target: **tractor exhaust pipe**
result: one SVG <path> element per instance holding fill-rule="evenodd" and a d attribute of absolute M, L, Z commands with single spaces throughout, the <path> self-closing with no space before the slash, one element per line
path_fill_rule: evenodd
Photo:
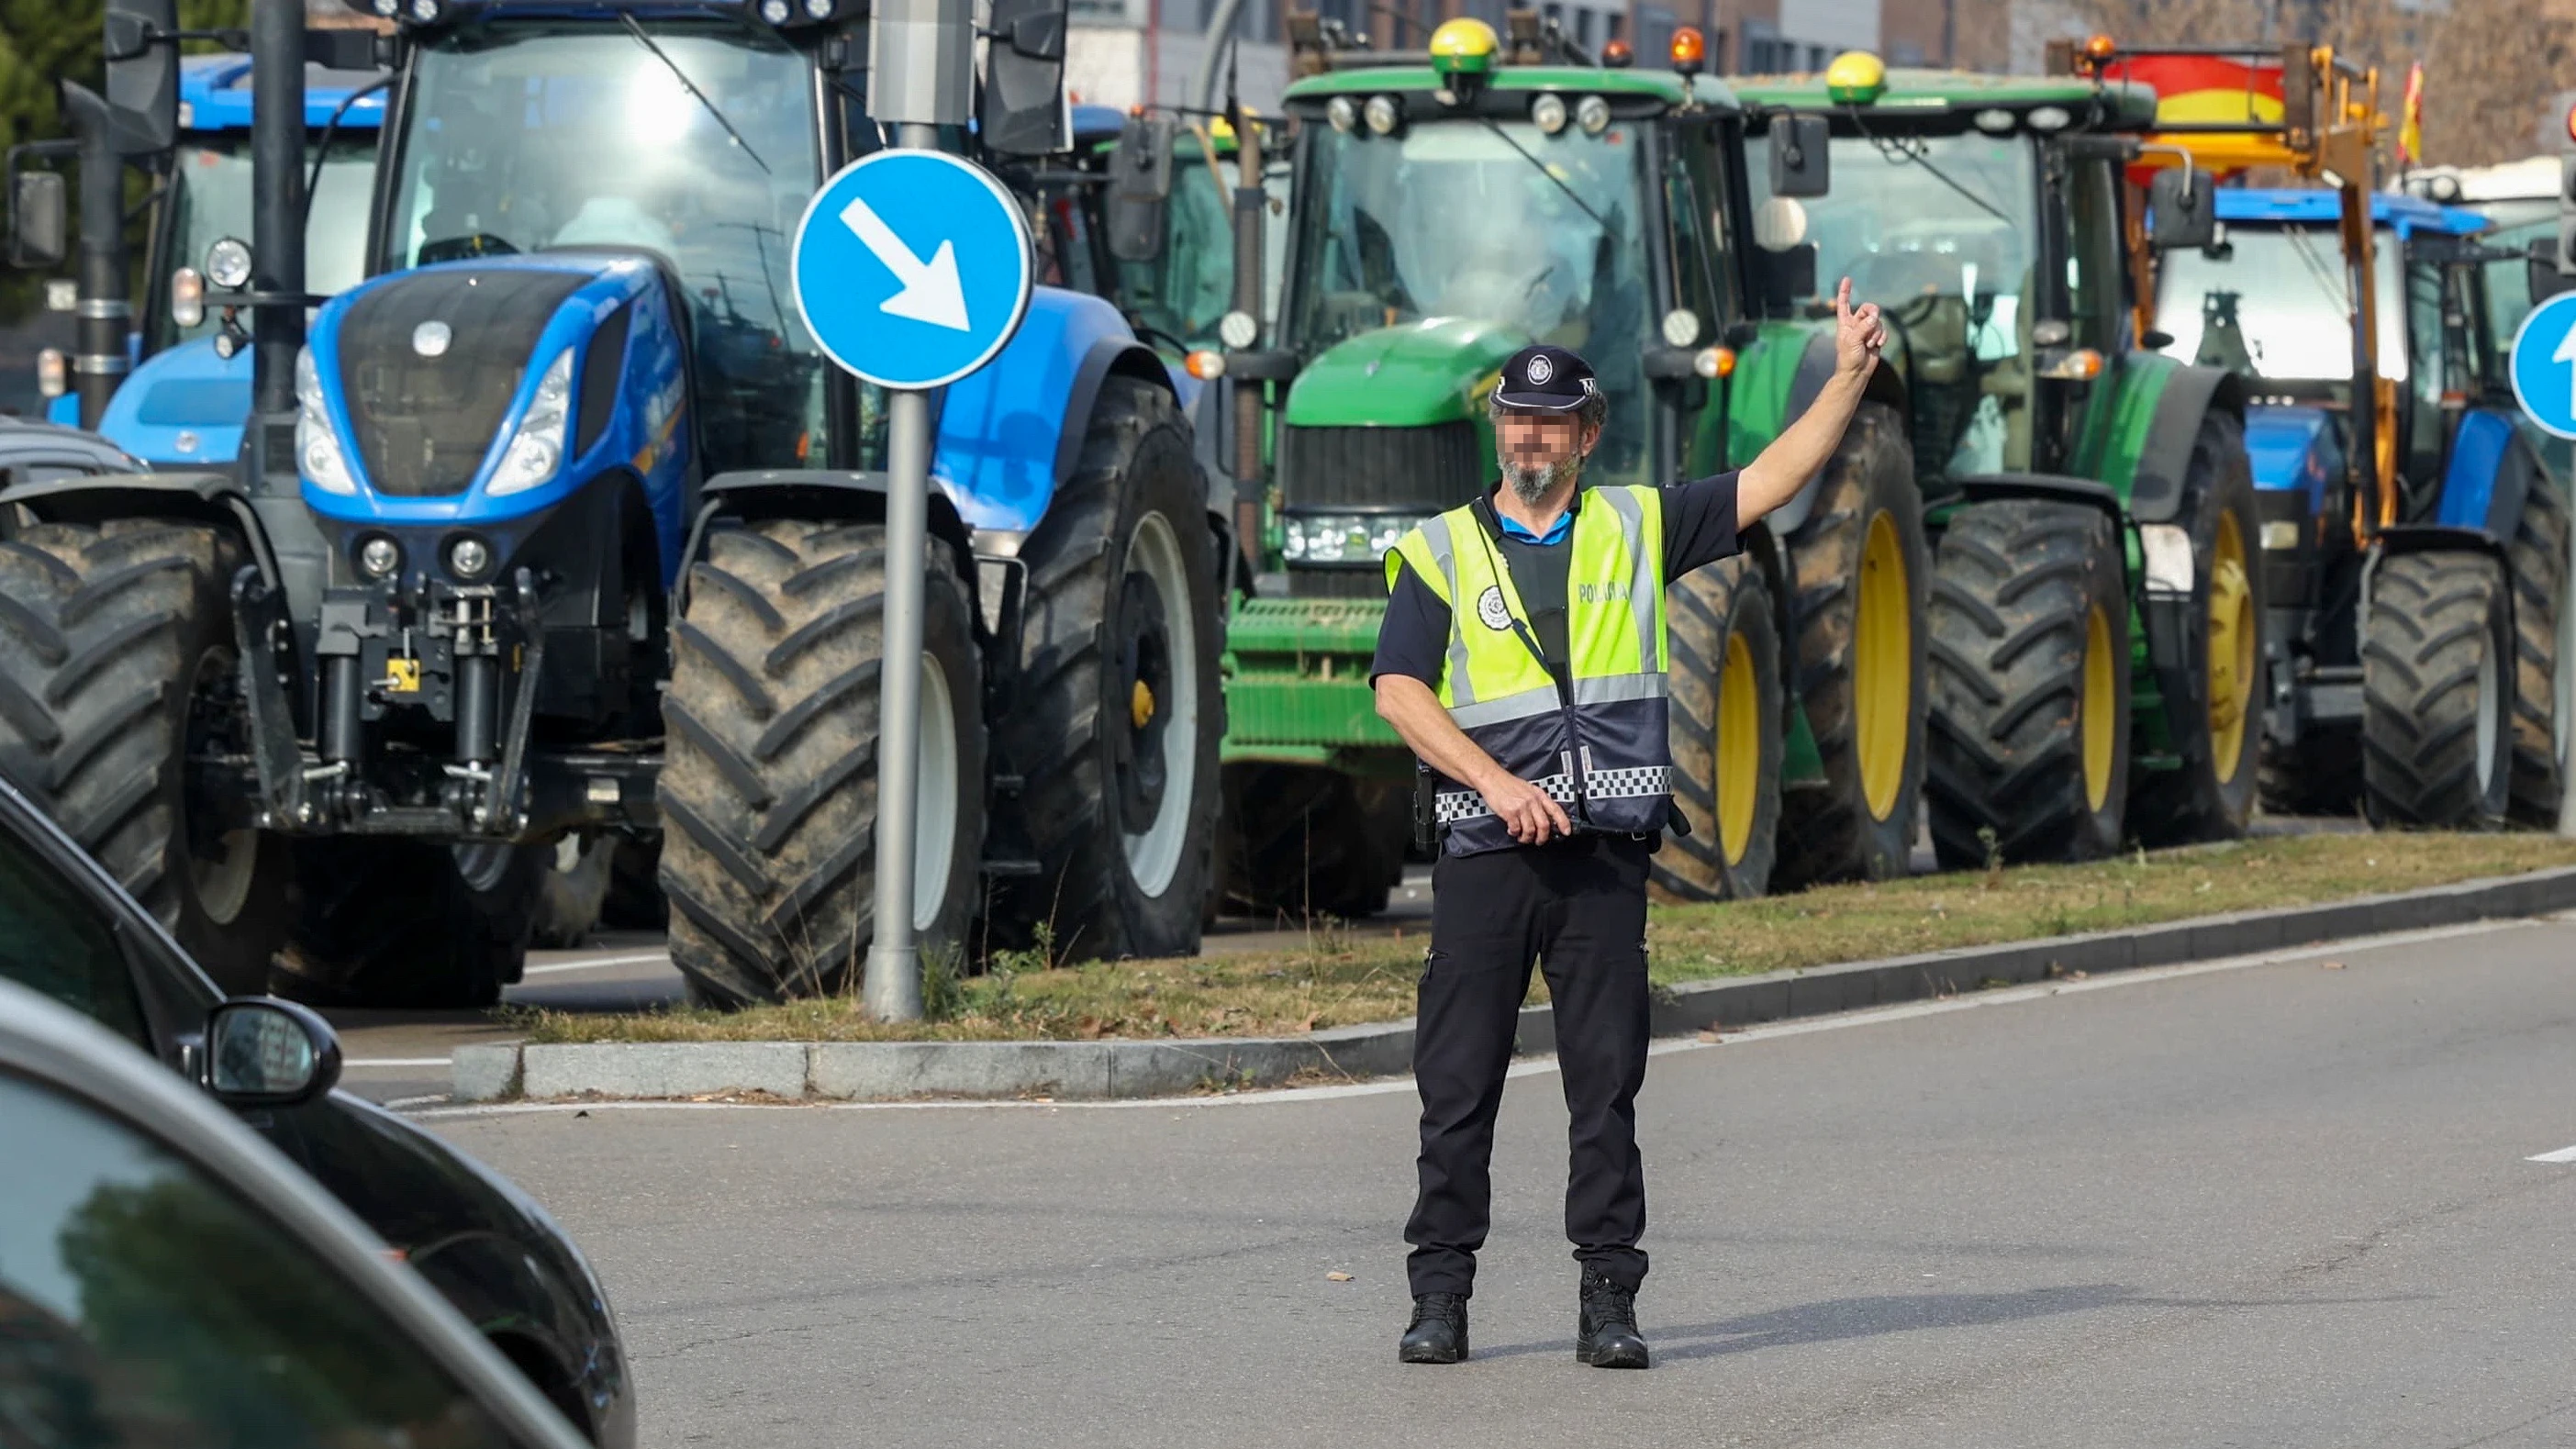
<path fill-rule="evenodd" d="M 294 491 L 295 362 L 305 340 L 306 273 L 303 232 L 305 171 L 305 45 L 303 0 L 254 0 L 250 26 L 253 58 L 253 291 L 273 301 L 253 310 L 254 425 L 245 441 L 254 493 L 273 475 L 286 474 L 285 489 Z"/>

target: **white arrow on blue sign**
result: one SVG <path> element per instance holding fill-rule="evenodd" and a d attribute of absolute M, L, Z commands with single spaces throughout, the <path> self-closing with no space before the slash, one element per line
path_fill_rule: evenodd
<path fill-rule="evenodd" d="M 1025 314 L 1033 283 L 1032 249 L 1026 220 L 1016 200 L 988 172 L 960 158 L 928 150 L 887 150 L 871 154 L 837 172 L 812 198 L 797 228 L 791 258 L 792 287 L 800 314 L 826 355 L 861 379 L 894 389 L 931 389 L 956 381 L 984 365 L 1009 341 Z"/>
<path fill-rule="evenodd" d="M 2545 430 L 2561 438 L 2576 439 L 2576 291 L 2555 296 L 2534 309 L 2519 327 L 2510 350 L 2510 375 L 2515 395 L 2525 412 Z"/>

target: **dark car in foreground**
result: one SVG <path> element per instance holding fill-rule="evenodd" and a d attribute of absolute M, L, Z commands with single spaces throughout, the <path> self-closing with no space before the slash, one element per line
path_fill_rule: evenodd
<path fill-rule="evenodd" d="M 387 1245 L 239 1123 L 91 1022 L 15 985 L 0 983 L 0 1184 L 0 1443 L 92 1447 L 369 1444 L 427 1449 L 580 1449 L 584 1441 L 554 1408 L 416 1275 L 390 1264 Z M 222 1006 L 206 1023 L 209 1089 L 239 1103 L 294 1099 L 337 1076 L 336 1046 L 318 1017 L 280 1003 L 252 999 Z"/>
<path fill-rule="evenodd" d="M 236 1115 L 374 1231 L 601 1449 L 629 1449 L 636 1434 L 629 1369 L 606 1296 L 584 1257 L 538 1204 L 516 1187 L 415 1125 L 329 1085 L 293 1100 L 231 1100 Z M 226 1000 L 161 927 L 19 791 L 0 779 L 0 981 L 15 981 L 91 1019 L 201 1086 L 208 1081 L 207 1024 Z M 305 1023 L 337 1052 L 328 1026 L 304 1008 L 249 997 Z"/>

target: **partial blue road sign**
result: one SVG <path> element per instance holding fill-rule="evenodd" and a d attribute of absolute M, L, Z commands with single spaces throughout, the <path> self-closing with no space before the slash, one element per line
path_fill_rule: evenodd
<path fill-rule="evenodd" d="M 1032 251 L 1026 220 L 1016 200 L 992 177 L 974 164 L 934 150 L 886 150 L 866 156 L 835 174 L 812 198 L 794 236 L 790 275 L 799 312 L 824 352 L 848 372 L 891 389 L 931 389 L 955 381 L 984 365 L 1006 344 L 1023 319 L 1033 283 Z"/>
<path fill-rule="evenodd" d="M 2540 427 L 2561 438 L 2576 439 L 2576 291 L 2555 296 L 2534 309 L 2519 327 L 2510 350 L 2510 374 L 2514 392 L 2523 409 Z"/>

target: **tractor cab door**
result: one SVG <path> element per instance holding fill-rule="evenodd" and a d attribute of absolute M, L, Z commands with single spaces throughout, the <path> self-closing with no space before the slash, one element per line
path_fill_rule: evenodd
<path fill-rule="evenodd" d="M 1731 286 L 1736 269 L 1726 254 L 1728 236 L 1724 223 L 1724 152 L 1712 124 L 1689 121 L 1676 129 L 1662 170 L 1666 217 L 1662 264 L 1666 309 L 1656 323 L 1659 335 L 1638 340 L 1648 348 L 1687 354 L 1713 345 L 1743 313 Z M 1714 473 L 1726 466 L 1723 409 L 1716 405 L 1718 387 L 1695 374 L 1667 376 L 1679 367 L 1648 368 L 1655 396 L 1654 451 L 1648 475 L 1659 480 L 1685 479 Z"/>
<path fill-rule="evenodd" d="M 2064 182 L 2051 202 L 2061 213 L 2063 223 L 2050 229 L 2064 238 L 2063 275 L 2044 282 L 2042 296 L 2055 292 L 2064 304 L 2031 327 L 2062 320 L 2067 335 L 2053 344 L 2033 334 L 2022 339 L 2039 375 L 2032 465 L 2039 470 L 2098 476 L 2110 439 L 2117 370 L 2132 346 L 2132 297 L 2122 228 L 2123 182 L 2115 161 L 2107 154 L 2089 155 L 2077 150 L 2065 158 Z"/>

